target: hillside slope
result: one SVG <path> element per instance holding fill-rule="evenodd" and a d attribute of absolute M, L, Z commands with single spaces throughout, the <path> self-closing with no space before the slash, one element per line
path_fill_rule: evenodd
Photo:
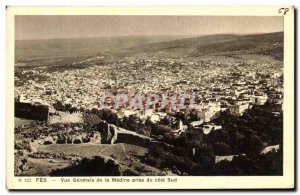
<path fill-rule="evenodd" d="M 95 55 L 99 53 L 110 52 L 116 52 L 126 48 L 133 47 L 140 45 L 159 42 L 168 41 L 180 38 L 184 38 L 177 36 L 153 36 L 149 37 L 143 36 L 135 36 L 133 37 L 128 36 L 124 37 L 98 38 L 67 39 L 60 39 L 38 40 L 15 40 L 15 54 L 16 62 L 32 61 L 36 60 L 45 59 L 61 58 L 68 57 L 77 57 L 89 55 Z"/>
<path fill-rule="evenodd" d="M 283 32 L 278 32 L 276 33 L 261 34 L 251 35 L 231 35 L 229 34 L 204 36 L 195 38 L 188 38 L 177 40 L 159 43 L 147 44 L 141 46 L 130 48 L 132 52 L 140 52 L 156 54 L 162 53 L 165 56 L 186 56 L 195 57 L 203 55 L 219 55 L 250 54 L 269 55 L 273 57 L 278 60 L 283 60 Z"/>
<path fill-rule="evenodd" d="M 84 56 L 93 56 L 99 54 L 123 57 L 145 55 L 167 57 L 197 57 L 205 55 L 221 56 L 228 55 L 241 55 L 254 54 L 271 56 L 277 60 L 283 60 L 283 32 L 262 34 L 250 35 L 240 35 L 226 34 L 202 36 L 201 37 L 185 38 L 182 36 L 152 36 L 124 37 L 102 38 L 68 39 L 44 40 L 30 40 L 16 41 L 15 55 L 16 63 L 26 62 L 29 64 L 35 63 L 48 64 L 55 59 L 59 60 L 69 58 L 78 58 Z"/>

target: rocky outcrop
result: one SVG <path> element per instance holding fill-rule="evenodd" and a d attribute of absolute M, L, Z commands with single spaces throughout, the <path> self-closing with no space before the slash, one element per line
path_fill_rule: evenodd
<path fill-rule="evenodd" d="M 57 169 L 51 172 L 49 176 L 137 176 L 142 175 L 147 176 L 151 175 L 152 176 L 156 176 L 173 175 L 153 167 L 135 161 L 131 162 L 131 166 L 125 165 L 112 158 L 104 156 L 96 156 L 92 158 L 84 158 L 80 161 L 73 165 L 62 169 Z"/>
<path fill-rule="evenodd" d="M 113 143 L 125 143 L 129 144 L 136 145 L 144 147 L 148 147 L 150 143 L 150 138 L 144 137 L 146 136 L 141 136 L 137 134 L 121 133 L 119 133 L 118 132 L 116 141 Z"/>
<path fill-rule="evenodd" d="M 93 157 L 95 158 L 83 158 L 79 163 L 63 169 L 59 169 L 55 170 L 50 173 L 51 176 L 103 176 L 118 176 L 122 175 L 122 168 L 120 164 L 113 159 L 108 157 L 98 156 Z"/>
<path fill-rule="evenodd" d="M 104 144 L 124 143 L 141 146 L 148 147 L 151 140 L 149 137 L 135 133 L 135 132 L 120 128 L 112 124 L 108 124 L 107 122 L 103 121 L 97 125 L 97 129 L 101 134 L 101 143 Z"/>
<path fill-rule="evenodd" d="M 116 128 L 115 126 L 104 121 L 101 121 L 97 126 L 97 131 L 99 131 L 101 135 L 101 143 L 104 144 L 113 144 L 117 138 L 117 133 Z"/>

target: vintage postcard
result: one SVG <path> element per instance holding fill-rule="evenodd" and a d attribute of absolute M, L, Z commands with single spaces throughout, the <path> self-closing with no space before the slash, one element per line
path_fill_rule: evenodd
<path fill-rule="evenodd" d="M 6 129 L 7 143 L 7 189 L 139 189 L 144 190 L 197 189 L 294 189 L 295 172 L 294 140 L 294 7 L 80 7 L 21 7 L 7 6 L 7 125 Z"/>

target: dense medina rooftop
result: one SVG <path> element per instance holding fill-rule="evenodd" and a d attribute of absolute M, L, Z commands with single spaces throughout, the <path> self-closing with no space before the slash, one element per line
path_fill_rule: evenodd
<path fill-rule="evenodd" d="M 49 73 L 45 71 L 38 71 L 34 70 L 22 73 L 23 76 L 31 74 L 47 75 L 46 81 L 41 81 L 34 79 L 23 82 L 21 86 L 15 88 L 16 94 L 21 95 L 23 101 L 34 102 L 51 105 L 58 100 L 67 103 L 69 103 L 76 107 L 80 107 L 91 108 L 99 106 L 99 101 L 100 97 L 109 92 L 113 92 L 117 89 L 120 92 L 124 92 L 128 94 L 141 93 L 143 94 L 152 93 L 160 94 L 173 93 L 179 94 L 184 93 L 195 93 L 201 100 L 201 102 L 214 101 L 219 101 L 222 99 L 238 99 L 242 94 L 261 95 L 268 95 L 275 92 L 282 94 L 282 82 L 280 78 L 283 74 L 278 70 L 263 69 L 265 71 L 257 70 L 249 65 L 242 65 L 238 63 L 218 64 L 211 62 L 182 62 L 182 60 L 157 59 L 121 61 L 103 66 L 94 66 L 84 69 L 67 70 L 62 72 L 55 72 Z"/>

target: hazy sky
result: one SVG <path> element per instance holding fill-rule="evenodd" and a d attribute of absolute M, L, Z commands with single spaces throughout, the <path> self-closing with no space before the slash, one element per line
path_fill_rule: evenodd
<path fill-rule="evenodd" d="M 277 16 L 264 17 L 250 16 L 237 17 L 235 16 L 179 16 L 16 16 L 15 21 L 15 37 L 17 40 L 30 39 L 45 39 L 68 38 L 97 37 L 123 36 L 142 35 L 203 35 L 212 34 L 233 33 L 237 34 L 252 33 L 262 33 L 283 31 L 283 17 Z"/>

